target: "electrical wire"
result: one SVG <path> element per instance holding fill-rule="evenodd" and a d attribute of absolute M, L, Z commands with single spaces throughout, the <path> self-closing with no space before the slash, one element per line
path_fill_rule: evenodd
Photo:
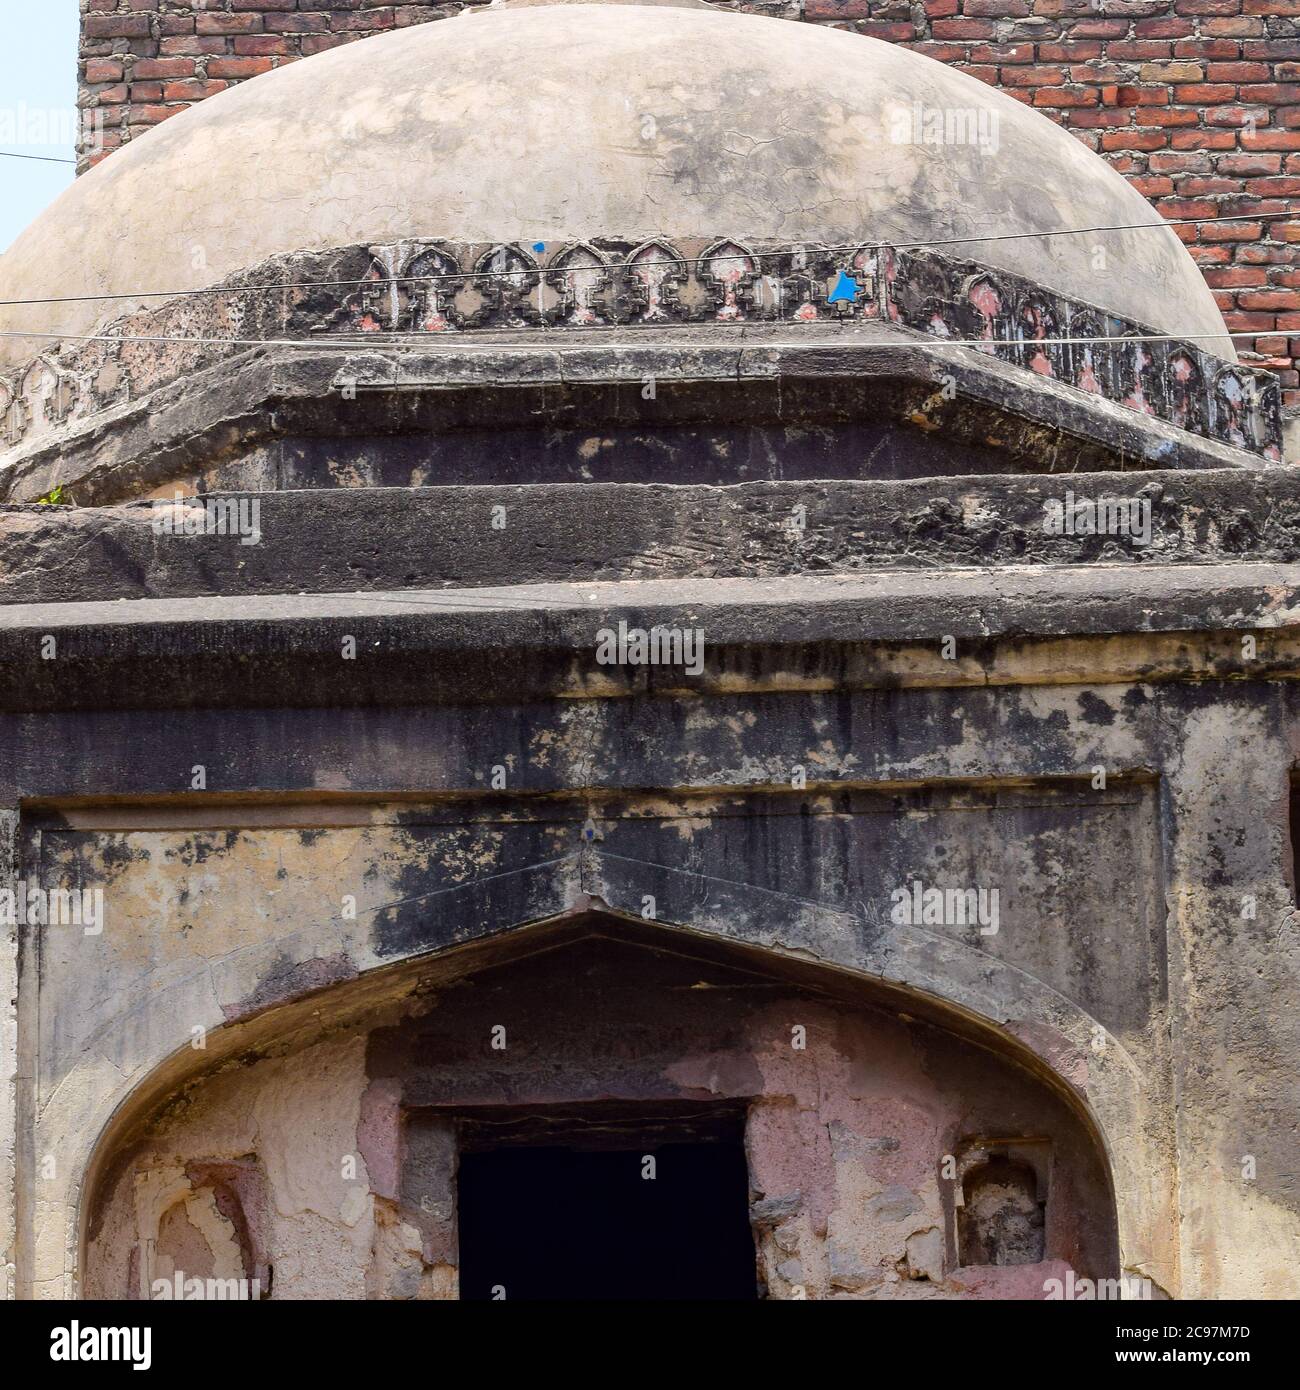
<path fill-rule="evenodd" d="M 50 341 L 132 343 L 184 346 L 269 347 L 335 349 L 401 349 L 422 350 L 429 346 L 455 345 L 457 352 L 520 353 L 563 353 L 617 350 L 632 345 L 616 341 L 560 344 L 476 343 L 465 342 L 460 334 L 429 336 L 429 341 L 411 341 L 415 335 L 370 335 L 360 338 L 327 335 L 293 339 L 252 339 L 111 335 L 78 335 L 42 332 L 3 331 L 0 339 L 33 339 Z M 919 340 L 937 347 L 1035 347 L 1106 344 L 1114 346 L 1144 343 L 1215 341 L 1289 336 L 1278 329 L 1209 333 L 997 339 L 993 338 L 951 339 L 913 329 Z M 843 336 L 834 339 L 806 340 L 738 339 L 748 347 L 843 347 L 849 340 Z M 656 336 L 670 331 L 653 325 L 642 325 L 629 331 Z M 693 342 L 664 345 L 694 348 L 718 344 Z M 862 347 L 894 345 L 884 340 L 857 344 Z M 858 320 L 847 326 L 855 327 L 880 321 Z M 588 330 L 571 330 L 576 334 Z"/>
<path fill-rule="evenodd" d="M 78 162 L 74 159 L 67 159 L 56 157 L 39 156 L 14 152 L 0 151 L 0 158 L 9 158 L 23 160 L 74 165 Z"/>

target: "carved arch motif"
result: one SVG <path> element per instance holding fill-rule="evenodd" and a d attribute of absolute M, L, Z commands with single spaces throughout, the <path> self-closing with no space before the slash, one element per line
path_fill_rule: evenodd
<path fill-rule="evenodd" d="M 606 260 L 595 248 L 586 243 L 577 243 L 561 253 L 548 268 L 544 276 L 547 287 L 555 298 L 554 307 L 548 307 L 548 314 L 561 323 L 574 327 L 593 326 L 605 320 L 604 301 L 610 287 L 610 274 Z"/>
<path fill-rule="evenodd" d="M 755 307 L 758 266 L 752 254 L 736 243 L 725 241 L 716 244 L 705 253 L 700 262 L 701 279 L 709 290 L 716 307 L 713 317 L 719 321 L 739 321 L 751 316 Z"/>
<path fill-rule="evenodd" d="M 515 244 L 499 244 L 486 251 L 476 262 L 472 293 L 478 302 L 465 313 L 465 327 L 521 327 L 543 322 L 539 309 L 533 302 L 533 296 L 540 283 L 541 273 L 535 260 Z"/>
<path fill-rule="evenodd" d="M 1229 364 L 1216 372 L 1210 397 L 1211 427 L 1216 438 L 1237 447 L 1256 449 L 1261 441 L 1261 391 L 1253 374 Z"/>
<path fill-rule="evenodd" d="M 679 294 L 686 276 L 680 253 L 663 241 L 651 240 L 636 248 L 628 258 L 628 267 L 624 282 L 633 320 L 646 324 L 671 322 L 681 317 Z"/>

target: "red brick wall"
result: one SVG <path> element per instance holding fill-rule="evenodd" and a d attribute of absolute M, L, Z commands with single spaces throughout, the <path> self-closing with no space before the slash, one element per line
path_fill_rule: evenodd
<path fill-rule="evenodd" d="M 797 16 L 904 44 L 1005 90 L 1056 120 L 1123 172 L 1166 216 L 1182 218 L 1287 211 L 1300 187 L 1300 0 L 803 0 L 741 1 L 736 8 Z M 172 114 L 251 75 L 357 38 L 454 14 L 459 2 L 391 4 L 369 0 L 83 0 L 82 101 L 103 111 L 105 153 Z M 1268 331 L 1247 357 L 1279 371 L 1288 407 L 1300 402 L 1300 227 L 1252 221 L 1179 227 L 1234 329 Z"/>

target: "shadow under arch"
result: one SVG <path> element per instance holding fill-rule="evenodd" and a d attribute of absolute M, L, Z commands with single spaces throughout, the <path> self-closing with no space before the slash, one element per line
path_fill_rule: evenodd
<path fill-rule="evenodd" d="M 1102 1066 L 1088 1067 L 1087 1041 L 1099 1024 L 1043 983 L 965 943 L 911 928 L 882 928 L 858 916 L 749 885 L 727 884 L 727 906 L 734 910 L 748 894 L 780 900 L 787 931 L 749 936 L 727 928 L 738 919 L 699 891 L 698 875 L 660 865 L 642 865 L 590 849 L 524 871 L 564 900 L 540 915 L 488 927 L 455 941 L 409 943 L 412 949 L 343 980 L 303 985 L 293 996 L 270 1000 L 212 1029 L 202 1053 L 182 1044 L 117 1097 L 84 1165 L 74 1202 L 79 1273 L 84 1277 L 97 1204 L 118 1164 L 128 1161 L 132 1138 L 175 1096 L 220 1070 L 307 1047 L 330 1032 L 357 1025 L 407 996 L 555 947 L 595 932 L 666 946 L 676 953 L 720 958 L 779 974 L 793 985 L 922 1019 L 1028 1073 L 1064 1101 L 1091 1138 L 1102 1161 L 1112 1209 L 1129 1181 L 1116 1162 L 1143 1163 L 1141 1073 L 1117 1044 Z M 1143 1231 L 1121 1204 L 1117 1212 L 1122 1269 L 1142 1270 Z M 657 916 L 648 919 L 637 909 L 658 887 Z M 453 892 L 482 893 L 487 885 L 471 883 Z M 694 910 L 684 910 L 680 892 L 688 890 Z"/>

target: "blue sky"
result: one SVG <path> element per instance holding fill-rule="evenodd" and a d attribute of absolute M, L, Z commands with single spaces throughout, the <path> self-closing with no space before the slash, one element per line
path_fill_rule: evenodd
<path fill-rule="evenodd" d="M 0 151 L 72 159 L 73 145 L 62 137 L 75 130 L 79 9 L 77 0 L 0 0 L 0 20 L 4 26 L 4 41 L 0 48 Z M 74 179 L 72 164 L 43 163 L 25 159 L 0 158 L 0 180 L 4 181 L 0 203 L 0 250 L 6 249 L 20 231 Z"/>

